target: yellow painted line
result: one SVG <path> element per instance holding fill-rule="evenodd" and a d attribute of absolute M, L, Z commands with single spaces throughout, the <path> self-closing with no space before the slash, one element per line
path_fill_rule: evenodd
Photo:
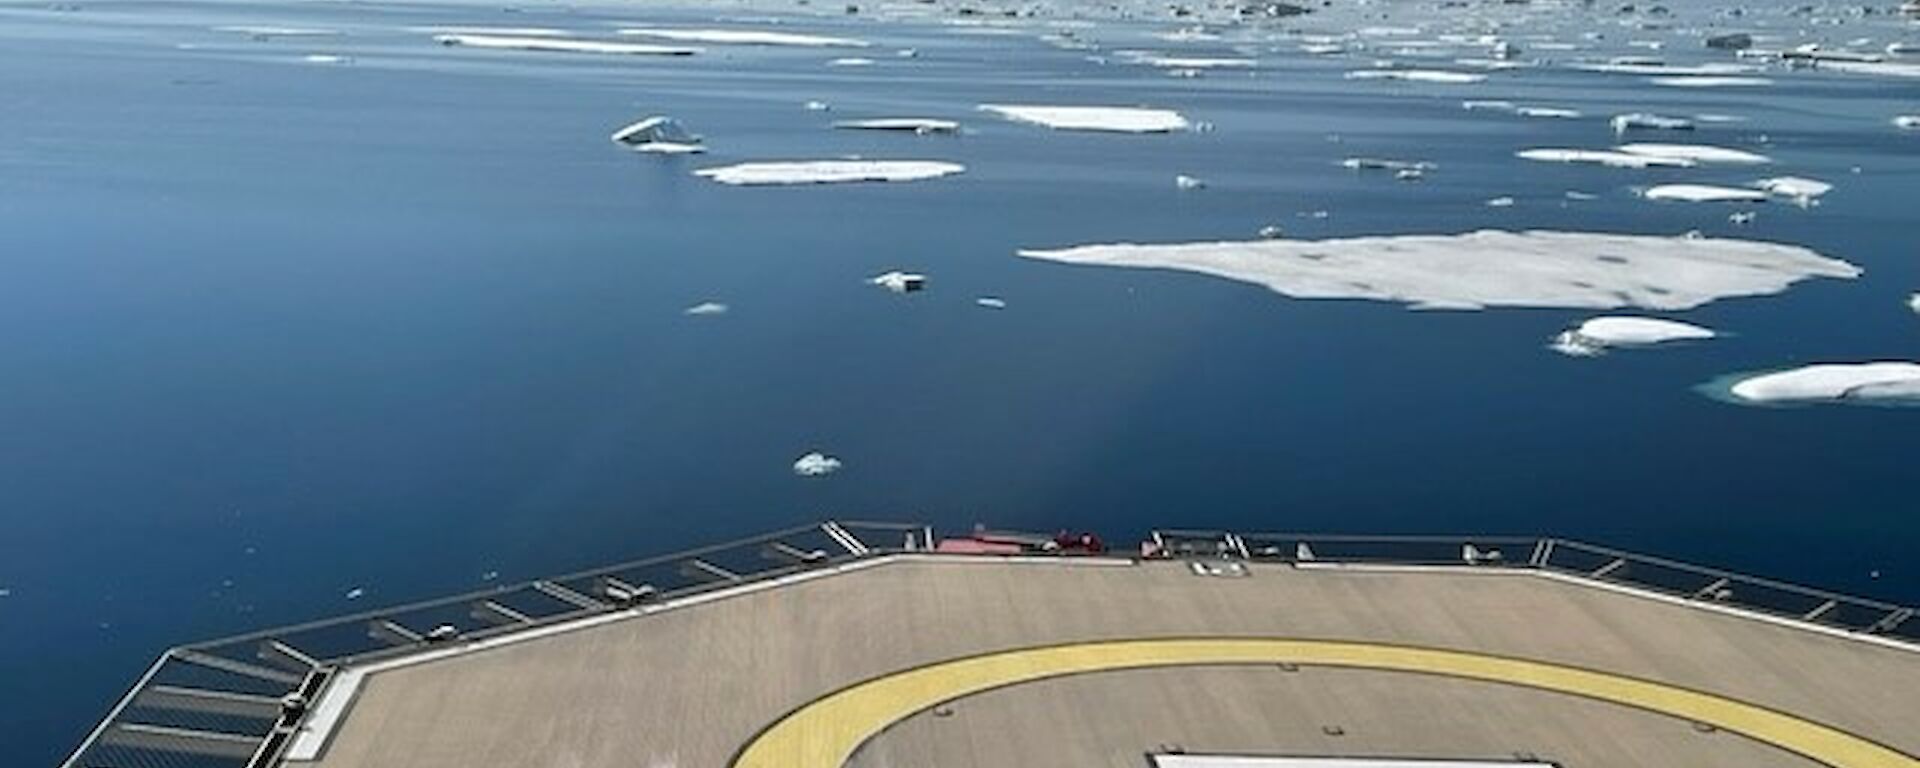
<path fill-rule="evenodd" d="M 1794 752 L 1835 768 L 1920 768 L 1920 760 L 1853 734 L 1792 715 L 1716 695 L 1618 675 L 1555 664 L 1449 650 L 1352 642 L 1246 638 L 1105 641 L 1015 650 L 953 660 L 883 676 L 828 695 L 797 709 L 762 732 L 737 755 L 733 768 L 841 768 L 859 746 L 891 724 L 943 702 L 1005 686 L 1078 673 L 1171 666 L 1275 664 L 1286 663 L 1422 673 L 1524 686 L 1621 704 L 1707 724 Z"/>

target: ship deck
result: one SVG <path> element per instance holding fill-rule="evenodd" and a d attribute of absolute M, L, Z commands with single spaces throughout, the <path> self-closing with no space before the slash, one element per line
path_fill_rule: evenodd
<path fill-rule="evenodd" d="M 582 768 L 760 765 L 892 767 L 1139 766 L 1160 752 L 1533 760 L 1583 768 L 1829 766 L 1920 768 L 1920 653 L 1911 646 L 1541 571 L 1514 569 L 1319 566 L 1249 562 L 1212 576 L 1183 561 L 990 558 L 915 554 L 860 560 L 688 599 L 361 665 L 333 682 L 337 708 L 311 718 L 300 738 L 319 752 L 285 764 L 315 768 L 467 768 L 486 765 Z"/>

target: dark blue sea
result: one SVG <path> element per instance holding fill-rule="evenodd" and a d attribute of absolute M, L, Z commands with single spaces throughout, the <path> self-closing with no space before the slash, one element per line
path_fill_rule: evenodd
<path fill-rule="evenodd" d="M 1920 356 L 1920 319 L 1904 303 L 1920 286 L 1920 137 L 1888 123 L 1920 105 L 1920 81 L 1777 70 L 1764 88 L 1668 89 L 1634 78 L 1539 66 L 1460 86 L 1346 80 L 1385 52 L 1309 57 L 1282 36 L 1255 46 L 1259 69 L 1188 79 L 1043 43 L 1041 20 L 995 35 L 946 23 L 784 6 L 788 29 L 875 40 L 863 51 L 719 47 L 683 60 L 438 47 L 426 25 L 513 25 L 602 33 L 621 23 L 751 27 L 748 5 L 702 9 L 377 3 L 81 2 L 0 3 L 0 715 L 0 764 L 57 763 L 163 647 L 191 640 L 526 578 L 831 517 L 1096 530 L 1124 542 L 1156 526 L 1359 532 L 1500 532 L 1561 535 L 1909 603 L 1920 600 L 1919 410 L 1833 406 L 1752 409 L 1705 398 L 1695 386 L 1730 372 Z M 1591 310 L 1422 312 L 1375 301 L 1305 301 L 1202 275 L 1059 265 L 1016 258 L 1018 247 L 1250 238 L 1270 223 L 1299 238 L 1533 228 L 1750 237 L 1804 245 L 1867 270 L 1860 280 L 1810 280 L 1776 296 L 1725 300 L 1676 316 L 1731 333 L 1710 343 L 1573 360 L 1544 345 Z M 1740 116 L 1679 139 L 1767 152 L 1777 172 L 1826 179 L 1838 188 L 1810 210 L 1772 203 L 1742 228 L 1719 206 L 1649 203 L 1631 188 L 1661 181 L 1746 182 L 1753 169 L 1638 171 L 1524 163 L 1511 155 L 1524 146 L 1609 147 L 1608 115 L 1632 111 Z M 724 187 L 689 174 L 709 164 L 854 156 L 963 162 L 964 175 L 917 183 L 774 188 Z M 1147 105 L 1177 109 L 1214 130 L 1155 136 L 1055 132 L 977 112 L 982 102 Z M 673 115 L 707 138 L 711 153 L 689 159 L 639 155 L 607 141 L 608 132 L 651 113 Z M 1156 18 L 1072 28 L 1117 47 L 1235 56 L 1229 45 L 1156 41 L 1181 22 Z M 966 124 L 959 137 L 830 130 L 833 119 L 937 116 Z M 1581 109 L 1585 120 L 1530 119 L 1461 109 L 1463 98 Z M 1340 168 L 1355 155 L 1435 162 L 1420 183 Z M 903 297 L 863 283 L 891 268 L 928 273 L 929 290 Z M 235 23 L 318 27 L 341 35 L 261 38 L 214 28 Z M 813 449 L 845 460 L 831 477 L 798 478 L 791 463 Z M 1605 46 L 1661 33 L 1609 28 Z M 682 314 L 705 300 L 732 307 L 719 317 Z M 870 67 L 825 67 L 845 54 L 875 58 Z M 1205 190 L 1176 190 L 1176 173 L 1207 179 Z"/>

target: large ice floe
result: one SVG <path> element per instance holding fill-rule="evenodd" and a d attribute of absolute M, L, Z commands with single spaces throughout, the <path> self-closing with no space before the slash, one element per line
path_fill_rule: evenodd
<path fill-rule="evenodd" d="M 867 182 L 896 182 L 932 179 L 963 172 L 966 168 L 958 163 L 918 160 L 819 160 L 807 161 L 752 162 L 695 170 L 694 174 L 723 184 L 742 186 L 765 185 L 792 185 Z"/>
<path fill-rule="evenodd" d="M 653 27 L 630 27 L 617 30 L 620 35 L 678 42 L 735 45 L 814 47 L 866 47 L 870 45 L 867 41 L 849 38 L 758 30 L 657 28 Z"/>
<path fill-rule="evenodd" d="M 1271 240 L 1174 244 L 1104 244 L 1018 251 L 1022 257 L 1065 263 L 1189 271 L 1267 286 L 1278 293 L 1298 298 L 1354 298 L 1406 303 L 1422 309 L 1477 309 L 1494 306 L 1685 310 L 1722 298 L 1779 293 L 1798 281 L 1814 277 L 1853 278 L 1862 273 L 1856 266 L 1798 246 L 1734 239 L 1545 231 L 1482 230 L 1463 234 L 1383 236 L 1314 240 Z"/>
<path fill-rule="evenodd" d="M 1815 364 L 1775 372 L 1742 377 L 1732 382 L 1725 392 L 1732 401 L 1758 404 L 1849 403 L 1895 405 L 1920 405 L 1920 363 L 1901 361 L 1880 361 L 1861 363 L 1837 363 Z"/>
<path fill-rule="evenodd" d="M 1572 356 L 1588 357 L 1600 355 L 1611 349 L 1645 347 L 1671 342 L 1711 339 L 1718 335 L 1711 329 L 1683 322 L 1653 318 L 1626 316 L 1603 316 L 1589 319 L 1576 326 L 1557 335 L 1548 346 L 1555 351 Z"/>
<path fill-rule="evenodd" d="M 1740 150 L 1706 145 L 1659 143 L 1630 143 L 1615 147 L 1617 151 L 1636 155 L 1679 159 L 1701 164 L 1753 165 L 1771 163 L 1770 157 Z"/>
<path fill-rule="evenodd" d="M 448 46 L 461 46 L 474 48 L 598 54 L 684 56 L 700 53 L 702 49 L 694 47 L 680 47 L 542 36 L 511 36 L 464 34 L 441 34 L 434 37 L 435 42 Z"/>
<path fill-rule="evenodd" d="M 1680 168 L 1693 167 L 1697 163 L 1687 159 L 1653 155 L 1635 154 L 1617 151 L 1562 148 L 1532 148 L 1516 152 L 1517 157 L 1533 161 L 1599 165 L 1622 168 L 1674 167 Z"/>
<path fill-rule="evenodd" d="M 1766 202 L 1770 195 L 1762 190 L 1714 185 L 1682 183 L 1657 185 L 1641 191 L 1642 197 L 1648 200 L 1687 202 Z"/>
<path fill-rule="evenodd" d="M 1189 120 L 1174 110 L 1138 107 L 984 104 L 978 108 L 1016 121 L 1042 125 L 1053 129 L 1137 133 L 1160 133 L 1187 130 L 1190 126 Z"/>

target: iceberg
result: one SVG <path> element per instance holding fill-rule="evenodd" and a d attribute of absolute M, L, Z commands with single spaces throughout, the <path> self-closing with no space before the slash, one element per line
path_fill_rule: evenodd
<path fill-rule="evenodd" d="M 1549 346 L 1556 351 L 1573 356 L 1589 357 L 1599 355 L 1610 349 L 1644 347 L 1675 341 L 1700 340 L 1714 338 L 1717 334 L 1710 329 L 1688 323 L 1654 318 L 1627 316 L 1603 316 L 1589 319 L 1555 337 Z"/>
<path fill-rule="evenodd" d="M 1733 383 L 1727 392 L 1736 400 L 1752 403 L 1780 403 L 1854 402 L 1893 404 L 1920 404 L 1920 363 L 1900 361 L 1814 364 L 1771 373 L 1745 377 Z"/>
<path fill-rule="evenodd" d="M 885 288 L 893 293 L 901 293 L 918 292 L 925 288 L 928 279 L 923 274 L 911 273 L 895 270 L 870 278 L 867 283 Z"/>
<path fill-rule="evenodd" d="M 843 464 L 840 459 L 815 451 L 802 456 L 793 463 L 793 470 L 795 474 L 804 477 L 822 477 L 833 473 L 841 469 Z"/>
<path fill-rule="evenodd" d="M 948 134 L 957 133 L 960 129 L 960 124 L 954 121 L 928 118 L 880 118 L 878 119 L 850 120 L 837 121 L 832 124 L 835 129 L 862 130 L 895 131 L 912 132 L 918 134 Z"/>
<path fill-rule="evenodd" d="M 1064 263 L 1188 271 L 1256 284 L 1294 298 L 1366 299 L 1403 303 L 1419 308 L 1476 309 L 1495 306 L 1614 309 L 1631 307 L 1666 311 L 1687 310 L 1722 298 L 1775 294 L 1802 280 L 1817 277 L 1849 279 L 1862 274 L 1858 267 L 1798 246 L 1735 239 L 1570 232 L 1486 230 L 1452 235 L 1405 235 L 1306 240 L 1281 239 L 1173 244 L 1100 244 L 1054 249 L 1022 249 L 1021 257 Z"/>
<path fill-rule="evenodd" d="M 694 174 L 726 185 L 788 185 L 865 182 L 896 182 L 932 179 L 963 172 L 964 166 L 950 162 L 914 160 L 891 161 L 873 160 L 822 160 L 816 161 L 753 162 L 695 170 Z"/>
<path fill-rule="evenodd" d="M 535 36 L 506 36 L 463 34 L 441 34 L 432 39 L 445 46 L 462 46 L 475 48 L 601 54 L 682 56 L 692 55 L 702 52 L 700 48 L 667 46 Z"/>
<path fill-rule="evenodd" d="M 1692 202 L 1765 202 L 1770 196 L 1764 191 L 1753 189 L 1700 184 L 1666 184 L 1651 187 L 1641 192 L 1642 197 L 1648 200 Z"/>
<path fill-rule="evenodd" d="M 1372 69 L 1350 71 L 1345 74 L 1346 79 L 1363 80 L 1391 80 L 1438 84 L 1466 84 L 1482 82 L 1487 79 L 1487 75 L 1479 73 L 1469 73 L 1441 70 L 1411 69 Z"/>
<path fill-rule="evenodd" d="M 1132 107 L 983 104 L 978 108 L 1015 121 L 1036 124 L 1055 129 L 1136 133 L 1161 133 L 1185 130 L 1191 126 L 1186 118 L 1176 111 L 1164 109 Z"/>
<path fill-rule="evenodd" d="M 1558 148 L 1534 148 L 1515 152 L 1518 158 L 1535 161 L 1601 165 L 1610 167 L 1629 168 L 1669 167 L 1686 168 L 1695 166 L 1696 162 L 1682 158 L 1635 154 L 1614 151 Z"/>
<path fill-rule="evenodd" d="M 1705 145 L 1645 143 L 1631 143 L 1615 147 L 1616 151 L 1635 155 L 1679 159 L 1701 164 L 1757 165 L 1773 162 L 1769 157 L 1745 151 Z"/>
<path fill-rule="evenodd" d="M 793 33 L 751 30 L 709 29 L 684 29 L 640 27 L 618 29 L 617 34 L 678 42 L 737 45 L 817 47 L 841 47 L 866 48 L 871 44 L 859 39 Z"/>

